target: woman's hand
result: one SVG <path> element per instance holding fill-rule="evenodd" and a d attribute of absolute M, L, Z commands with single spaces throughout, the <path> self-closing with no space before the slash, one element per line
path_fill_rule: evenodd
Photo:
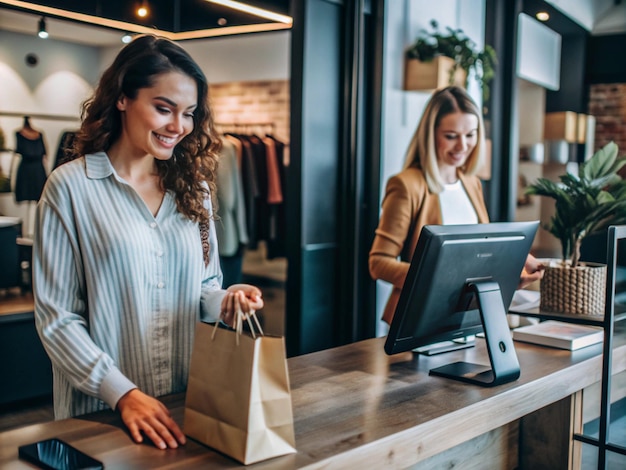
<path fill-rule="evenodd" d="M 542 278 L 545 267 L 542 263 L 529 253 L 520 277 L 520 282 L 517 288 L 521 289 L 538 280 Z"/>
<path fill-rule="evenodd" d="M 121 415 L 122 420 L 129 430 L 133 440 L 137 443 L 143 442 L 143 433 L 160 449 L 175 448 L 186 443 L 185 436 L 171 416 L 169 410 L 158 400 L 144 393 L 137 389 L 133 389 L 122 397 L 118 402 L 117 407 Z"/>
<path fill-rule="evenodd" d="M 232 327 L 234 326 L 235 314 L 238 308 L 245 314 L 249 314 L 253 311 L 261 310 L 264 305 L 261 291 L 257 287 L 246 284 L 234 284 L 226 289 L 227 293 L 222 302 L 221 308 L 223 321 Z"/>

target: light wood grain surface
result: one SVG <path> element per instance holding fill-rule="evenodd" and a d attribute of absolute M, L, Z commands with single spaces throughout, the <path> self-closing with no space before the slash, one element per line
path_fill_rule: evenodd
<path fill-rule="evenodd" d="M 516 349 L 521 368 L 521 377 L 517 381 L 490 389 L 428 375 L 428 369 L 459 360 L 487 364 L 488 360 L 483 340 L 477 340 L 477 347 L 433 357 L 417 356 L 409 352 L 388 357 L 383 351 L 384 337 L 289 359 L 289 366 L 298 453 L 269 460 L 249 467 L 265 469 L 322 468 L 405 468 L 481 436 L 483 440 L 499 430 L 510 439 L 517 432 L 509 427 L 511 423 L 548 405 L 559 401 L 600 380 L 601 376 L 601 344 L 571 352 L 515 342 Z M 17 446 L 51 437 L 59 437 L 105 463 L 105 468 L 237 468 L 240 464 L 193 441 L 176 450 L 161 451 L 150 445 L 132 444 L 115 412 L 102 412 L 95 415 L 25 427 L 0 434 L 0 469 L 32 468 L 17 458 Z M 626 325 L 618 325 L 613 365 L 614 373 L 626 370 Z M 176 420 L 182 424 L 184 394 L 163 398 Z"/>

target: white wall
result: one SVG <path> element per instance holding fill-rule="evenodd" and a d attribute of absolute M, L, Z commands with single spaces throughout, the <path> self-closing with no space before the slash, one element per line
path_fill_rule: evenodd
<path fill-rule="evenodd" d="M 0 31 L 0 125 L 6 137 L 6 148 L 15 148 L 15 133 L 23 124 L 22 116 L 35 114 L 69 116 L 75 117 L 75 120 L 61 120 L 41 119 L 34 117 L 30 120 L 31 124 L 43 134 L 48 156 L 48 169 L 53 165 L 60 136 L 64 130 L 76 128 L 79 122 L 80 105 L 90 94 L 98 75 L 98 62 L 99 52 L 97 48 L 79 45 L 60 41 L 39 39 L 34 35 L 26 35 L 4 31 Z M 15 204 L 13 193 L 0 194 L 0 214 L 21 217 L 24 221 L 24 228 L 27 233 L 31 226 L 28 214 L 28 203 Z M 10 152 L 1 152 L 0 163 L 6 175 L 20 160 Z M 27 54 L 35 54 L 40 61 L 34 68 L 26 65 L 25 58 Z M 2 115 L 1 113 L 17 113 L 17 117 Z"/>
<path fill-rule="evenodd" d="M 384 43 L 383 99 L 381 169 L 381 199 L 383 195 L 386 182 L 390 176 L 400 171 L 408 144 L 423 112 L 425 106 L 430 96 L 429 92 L 402 91 L 404 54 L 409 45 L 415 40 L 422 29 L 431 31 L 430 22 L 434 18 L 439 24 L 439 29 L 444 31 L 447 26 L 461 30 L 481 48 L 484 46 L 484 36 L 485 0 L 391 0 L 386 2 Z M 379 317 L 392 287 L 380 280 L 377 284 L 377 310 Z M 477 102 L 481 103 L 481 93 L 477 83 L 471 79 L 468 92 Z M 386 334 L 386 328 L 383 322 L 378 322 L 380 335 Z"/>
<path fill-rule="evenodd" d="M 290 78 L 290 53 L 291 31 L 276 31 L 278 32 L 257 33 L 235 36 L 186 41 L 180 42 L 181 46 L 185 48 L 201 67 L 210 83 L 222 83 L 242 81 L 275 80 L 284 80 Z M 102 53 L 101 64 L 102 70 L 111 63 L 120 48 L 108 48 Z"/>
<path fill-rule="evenodd" d="M 517 79 L 517 83 L 519 95 L 518 100 L 519 138 L 519 142 L 520 146 L 527 146 L 543 142 L 546 94 L 546 89 L 536 84 L 521 79 Z"/>
<path fill-rule="evenodd" d="M 546 2 L 551 4 L 556 8 L 568 16 L 589 31 L 593 29 L 595 17 L 599 15 L 603 11 L 607 10 L 613 2 L 613 0 L 546 0 Z"/>
<path fill-rule="evenodd" d="M 615 0 L 545 0 L 549 3 L 583 27 L 593 35 L 616 34 L 624 33 L 626 30 L 626 3 Z"/>
<path fill-rule="evenodd" d="M 290 53 L 291 31 L 277 31 L 279 32 L 257 33 L 237 36 L 194 41 L 188 41 L 181 43 L 200 65 L 203 69 L 210 83 L 222 83 L 242 81 L 279 80 L 285 80 L 290 78 Z"/>

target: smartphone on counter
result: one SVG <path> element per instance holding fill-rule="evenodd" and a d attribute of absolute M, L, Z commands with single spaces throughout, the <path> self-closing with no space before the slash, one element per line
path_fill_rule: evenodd
<path fill-rule="evenodd" d="M 18 450 L 19 458 L 27 461 L 41 468 L 51 470 L 69 470 L 92 469 L 99 470 L 104 468 L 101 462 L 91 457 L 65 442 L 56 438 L 49 439 L 26 445 L 20 446 Z"/>

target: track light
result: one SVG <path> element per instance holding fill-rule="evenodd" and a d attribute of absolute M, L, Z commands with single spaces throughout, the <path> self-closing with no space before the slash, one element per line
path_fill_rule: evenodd
<path fill-rule="evenodd" d="M 43 39 L 48 38 L 49 35 L 46 29 L 46 24 L 45 17 L 41 17 L 39 21 L 38 28 L 38 36 Z"/>
<path fill-rule="evenodd" d="M 241 2 L 230 0 L 204 0 L 208 2 L 217 4 L 250 14 L 274 21 L 287 24 L 291 24 L 293 20 L 289 16 L 276 13 Z"/>

